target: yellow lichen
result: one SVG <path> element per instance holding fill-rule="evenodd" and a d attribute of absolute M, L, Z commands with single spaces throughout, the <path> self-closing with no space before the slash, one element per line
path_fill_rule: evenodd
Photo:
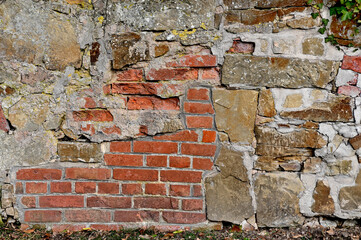
<path fill-rule="evenodd" d="M 202 29 L 207 30 L 205 23 L 202 22 L 200 26 Z"/>
<path fill-rule="evenodd" d="M 183 40 L 187 39 L 188 35 L 194 34 L 197 30 L 195 29 L 190 30 L 190 31 L 186 29 L 186 30 L 178 32 L 176 31 L 178 30 L 173 30 L 171 31 L 173 35 L 177 36 L 177 35 Z"/>
<path fill-rule="evenodd" d="M 98 17 L 98 21 L 101 25 L 103 23 L 104 19 L 104 18 L 105 17 L 102 16 Z"/>

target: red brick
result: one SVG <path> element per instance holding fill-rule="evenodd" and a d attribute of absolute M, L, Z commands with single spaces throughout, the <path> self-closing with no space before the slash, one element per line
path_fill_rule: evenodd
<path fill-rule="evenodd" d="M 21 203 L 28 208 L 35 208 L 36 206 L 36 198 L 34 197 L 26 196 L 21 198 Z"/>
<path fill-rule="evenodd" d="M 86 225 L 82 225 L 66 224 L 55 224 L 57 225 L 53 225 L 52 228 L 53 233 L 57 233 L 64 232 L 64 231 L 68 233 L 69 232 L 77 232 L 82 231 L 85 227 L 86 229 Z"/>
<path fill-rule="evenodd" d="M 167 156 L 147 156 L 147 166 L 154 167 L 166 167 L 167 165 Z"/>
<path fill-rule="evenodd" d="M 255 44 L 251 42 L 243 42 L 239 39 L 235 39 L 234 38 L 232 47 L 226 52 L 231 53 L 240 53 L 249 54 L 254 52 Z"/>
<path fill-rule="evenodd" d="M 204 80 L 218 80 L 220 79 L 219 72 L 218 68 L 212 68 L 208 69 L 203 69 L 201 77 Z"/>
<path fill-rule="evenodd" d="M 205 88 L 200 88 L 202 89 L 189 89 L 187 93 L 187 99 L 190 100 L 209 100 L 209 89 Z"/>
<path fill-rule="evenodd" d="M 115 197 L 99 196 L 95 196 L 93 197 L 88 197 L 87 200 L 87 207 L 92 207 L 111 208 L 131 208 L 131 198 L 129 197 Z"/>
<path fill-rule="evenodd" d="M 124 142 L 111 142 L 110 145 L 110 152 L 131 152 L 131 142 L 127 141 L 122 141 Z"/>
<path fill-rule="evenodd" d="M 113 121 L 113 117 L 111 113 L 107 110 L 83 110 L 81 111 L 74 111 L 73 114 L 73 119 L 78 122 L 81 121 L 87 121 L 102 122 L 106 122 Z"/>
<path fill-rule="evenodd" d="M 110 169 L 94 168 L 70 168 L 66 169 L 66 178 L 71 179 L 82 179 L 101 180 L 105 180 L 110 178 Z"/>
<path fill-rule="evenodd" d="M 33 210 L 29 211 L 25 211 L 24 220 L 26 222 L 48 223 L 49 222 L 60 222 L 61 220 L 61 211 L 51 210 Z"/>
<path fill-rule="evenodd" d="M 111 215 L 109 211 L 99 210 L 92 210 L 89 209 L 85 210 L 69 210 L 65 211 L 65 217 L 66 221 L 71 222 L 110 222 L 111 220 Z"/>
<path fill-rule="evenodd" d="M 104 133 L 108 135 L 113 134 L 121 135 L 121 129 L 118 127 L 114 125 L 115 126 L 109 127 L 103 127 L 102 126 L 101 131 Z"/>
<path fill-rule="evenodd" d="M 105 154 L 104 156 L 104 160 L 106 164 L 106 165 L 117 166 L 143 166 L 143 156 L 141 155 L 134 155 L 116 154 Z"/>
<path fill-rule="evenodd" d="M 70 182 L 54 182 L 50 183 L 50 189 L 51 193 L 70 193 L 72 191 L 72 187 Z"/>
<path fill-rule="evenodd" d="M 188 185 L 170 185 L 170 195 L 173 196 L 190 196 L 190 186 Z"/>
<path fill-rule="evenodd" d="M 35 193 L 46 193 L 47 191 L 47 183 L 42 183 L 44 182 L 39 183 L 33 182 L 27 182 L 26 185 L 26 193 L 34 194 Z"/>
<path fill-rule="evenodd" d="M 142 194 L 142 188 L 141 184 L 122 184 L 122 193 L 125 195 L 133 195 Z"/>
<path fill-rule="evenodd" d="M 93 124 L 86 124 L 86 125 L 85 127 L 81 126 L 81 130 L 91 135 L 94 135 L 95 133 L 95 128 Z"/>
<path fill-rule="evenodd" d="M 210 113 L 208 114 L 213 114 L 214 112 L 213 107 L 211 104 L 207 103 L 201 103 L 189 102 L 185 102 L 184 105 L 184 111 L 187 113 L 205 114 Z"/>
<path fill-rule="evenodd" d="M 75 192 L 78 193 L 95 193 L 96 189 L 96 183 L 94 182 L 76 182 L 75 185 Z"/>
<path fill-rule="evenodd" d="M 178 168 L 189 168 L 190 166 L 190 158 L 188 157 L 182 157 L 170 156 L 169 162 L 169 166 L 171 167 Z"/>
<path fill-rule="evenodd" d="M 37 168 L 33 169 L 22 169 L 18 171 L 17 172 L 17 179 L 22 180 L 57 180 L 61 179 L 62 173 L 62 171 L 58 169 L 44 169 Z"/>
<path fill-rule="evenodd" d="M 352 70 L 356 72 L 361 73 L 361 57 L 359 56 L 349 56 L 345 55 L 343 59 L 342 65 L 341 68 L 344 69 Z"/>
<path fill-rule="evenodd" d="M 183 182 L 196 183 L 201 182 L 202 178 L 202 172 L 196 171 L 189 171 L 171 170 L 165 170 L 161 171 L 161 181 L 168 182 Z"/>
<path fill-rule="evenodd" d="M 203 130 L 203 135 L 202 142 L 208 143 L 212 143 L 215 142 L 216 138 L 216 131 Z"/>
<path fill-rule="evenodd" d="M 165 65 L 168 67 L 213 67 L 217 65 L 217 60 L 215 55 L 188 55 L 182 57 L 176 61 L 170 62 Z"/>
<path fill-rule="evenodd" d="M 212 163 L 211 159 L 207 158 L 193 158 L 193 169 L 210 170 L 211 170 L 213 166 L 213 161 Z"/>
<path fill-rule="evenodd" d="M 169 134 L 165 135 L 157 136 L 152 137 L 157 140 L 161 140 L 178 141 L 184 141 L 197 142 L 198 140 L 198 134 L 194 131 L 184 130 L 176 133 Z"/>
<path fill-rule="evenodd" d="M 178 200 L 173 198 L 153 197 L 140 197 L 138 198 L 134 198 L 134 208 L 145 208 L 164 209 L 178 209 Z"/>
<path fill-rule="evenodd" d="M 90 225 L 90 228 L 94 230 L 103 231 L 118 231 L 123 229 L 123 226 L 122 225 L 112 224 L 108 225 L 110 224 L 94 224 Z"/>
<path fill-rule="evenodd" d="M 182 209 L 188 211 L 193 211 L 202 210 L 203 208 L 203 200 L 199 199 L 183 199 L 182 202 Z"/>
<path fill-rule="evenodd" d="M 110 83 L 109 85 L 107 85 L 103 86 L 103 90 L 104 94 L 109 95 L 107 94 L 111 94 L 112 86 Z"/>
<path fill-rule="evenodd" d="M 129 97 L 127 104 L 128 110 L 179 110 L 179 99 L 175 97 L 174 98 L 170 98 L 164 99 L 156 97 Z"/>
<path fill-rule="evenodd" d="M 193 196 L 195 197 L 199 197 L 203 196 L 203 191 L 201 186 L 199 185 L 194 185 L 193 188 Z"/>
<path fill-rule="evenodd" d="M 347 95 L 347 96 L 356 97 L 360 95 L 361 91 L 361 89 L 355 86 L 351 86 L 345 85 L 347 86 L 340 86 L 337 91 L 338 94 Z"/>
<path fill-rule="evenodd" d="M 149 183 L 145 185 L 145 192 L 146 194 L 157 195 L 166 195 L 166 188 L 165 184 L 159 183 Z"/>
<path fill-rule="evenodd" d="M 133 144 L 134 150 L 134 152 L 143 153 L 157 153 L 168 154 L 177 153 L 178 151 L 178 144 L 173 142 L 159 142 L 153 141 L 155 142 L 145 141 L 134 141 L 134 146 Z"/>
<path fill-rule="evenodd" d="M 134 181 L 157 181 L 158 179 L 158 172 L 157 170 L 139 169 L 114 169 L 113 172 L 113 178 L 117 180 Z"/>
<path fill-rule="evenodd" d="M 115 211 L 114 216 L 114 221 L 117 222 L 159 222 L 159 212 L 151 211 Z"/>
<path fill-rule="evenodd" d="M 21 182 L 17 182 L 15 186 L 15 194 L 23 194 L 24 192 L 24 188 L 22 183 Z"/>
<path fill-rule="evenodd" d="M 213 117 L 207 116 L 186 116 L 186 121 L 188 129 L 189 128 L 213 128 Z"/>
<path fill-rule="evenodd" d="M 206 221 L 206 215 L 203 213 L 198 213 L 180 212 L 163 212 L 163 219 L 168 223 L 187 224 L 192 224 L 204 222 Z"/>
<path fill-rule="evenodd" d="M 96 108 L 97 106 L 97 105 L 94 99 L 90 97 L 84 97 L 85 102 L 84 107 L 90 109 Z"/>
<path fill-rule="evenodd" d="M 182 143 L 181 150 L 182 154 L 190 155 L 203 156 L 214 156 L 217 148 L 218 147 L 214 145 L 196 144 L 186 143 Z"/>
<path fill-rule="evenodd" d="M 198 70 L 196 69 L 150 69 L 146 77 L 147 80 L 161 81 L 170 80 L 197 80 L 198 78 Z"/>
<path fill-rule="evenodd" d="M 143 70 L 141 69 L 130 69 L 128 70 L 127 70 L 119 72 L 116 73 L 116 81 L 142 81 L 143 77 Z"/>
<path fill-rule="evenodd" d="M 1 101 L 0 104 L 0 130 L 7 132 L 9 132 L 10 128 L 6 118 L 5 117 L 1 104 Z"/>
<path fill-rule="evenodd" d="M 39 206 L 42 208 L 65 208 L 80 207 L 84 207 L 84 197 L 82 196 L 72 196 L 64 195 L 62 196 L 43 196 L 39 197 Z"/>
<path fill-rule="evenodd" d="M 119 183 L 111 183 L 101 182 L 99 183 L 98 184 L 98 193 L 103 194 L 119 194 Z"/>

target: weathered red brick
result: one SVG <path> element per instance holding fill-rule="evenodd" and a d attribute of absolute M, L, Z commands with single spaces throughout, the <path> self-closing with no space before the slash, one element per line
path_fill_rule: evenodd
<path fill-rule="evenodd" d="M 94 124 L 86 124 L 86 125 L 85 127 L 81 126 L 81 130 L 91 135 L 94 135 L 95 133 L 95 129 Z"/>
<path fill-rule="evenodd" d="M 161 181 L 168 182 L 183 182 L 196 183 L 201 182 L 202 178 L 202 172 L 196 171 L 191 171 L 171 170 L 162 170 L 161 173 Z"/>
<path fill-rule="evenodd" d="M 170 156 L 169 162 L 169 166 L 171 167 L 178 168 L 189 168 L 190 166 L 190 158 L 188 157 L 174 156 Z"/>
<path fill-rule="evenodd" d="M 101 231 L 118 231 L 123 229 L 123 226 L 122 225 L 112 224 L 91 224 L 90 227 L 91 229 Z"/>
<path fill-rule="evenodd" d="M 133 195 L 142 194 L 142 188 L 141 184 L 122 184 L 122 193 L 125 195 Z"/>
<path fill-rule="evenodd" d="M 50 189 L 51 193 L 70 193 L 72 190 L 71 182 L 53 182 L 51 183 L 50 184 Z"/>
<path fill-rule="evenodd" d="M 161 183 L 147 183 L 145 186 L 145 192 L 146 194 L 157 195 L 166 195 L 166 188 L 165 184 Z"/>
<path fill-rule="evenodd" d="M 131 142 L 129 141 L 123 141 L 121 142 L 111 142 L 110 145 L 110 152 L 131 152 Z"/>
<path fill-rule="evenodd" d="M 178 141 L 184 141 L 197 142 L 198 140 L 198 134 L 194 131 L 187 130 L 183 130 L 175 133 L 158 136 L 154 136 L 153 138 L 157 140 L 161 140 Z"/>
<path fill-rule="evenodd" d="M 232 47 L 226 52 L 231 53 L 238 53 L 249 54 L 254 52 L 255 44 L 256 43 L 248 42 L 243 42 L 239 39 L 235 39 L 234 38 Z"/>
<path fill-rule="evenodd" d="M 167 156 L 147 156 L 147 166 L 154 167 L 166 167 L 167 165 Z"/>
<path fill-rule="evenodd" d="M 156 97 L 129 97 L 127 104 L 128 110 L 179 110 L 179 99 L 176 97 L 164 99 Z"/>
<path fill-rule="evenodd" d="M 203 213 L 199 213 L 179 212 L 163 212 L 163 218 L 166 222 L 170 223 L 185 224 L 191 224 L 200 223 L 206 221 L 206 215 Z"/>
<path fill-rule="evenodd" d="M 82 196 L 74 196 L 64 195 L 62 196 L 40 196 L 39 199 L 39 206 L 42 208 L 67 208 L 80 207 L 84 207 L 84 197 Z"/>
<path fill-rule="evenodd" d="M 103 194 L 119 194 L 119 183 L 100 182 L 99 184 L 98 182 L 98 193 Z"/>
<path fill-rule="evenodd" d="M 207 170 L 211 170 L 213 166 L 213 163 L 211 159 L 207 158 L 193 158 L 193 169 Z"/>
<path fill-rule="evenodd" d="M 190 100 L 209 100 L 209 89 L 207 88 L 202 88 L 198 89 L 188 89 L 187 94 L 187 99 Z"/>
<path fill-rule="evenodd" d="M 130 208 L 131 206 L 131 198 L 129 197 L 115 197 L 99 196 L 96 196 L 92 197 L 88 197 L 87 200 L 87 207 L 92 207 L 111 208 Z"/>
<path fill-rule="evenodd" d="M 121 135 L 121 129 L 118 127 L 114 125 L 115 126 L 109 127 L 103 127 L 102 126 L 101 131 L 104 133 L 108 135 L 113 134 Z"/>
<path fill-rule="evenodd" d="M 117 180 L 137 181 L 157 181 L 158 179 L 158 171 L 156 170 L 142 169 L 114 169 L 113 172 L 113 178 Z"/>
<path fill-rule="evenodd" d="M 216 145 L 195 144 L 187 143 L 182 143 L 181 150 L 182 154 L 190 155 L 203 156 L 214 156 L 216 151 L 217 147 Z"/>
<path fill-rule="evenodd" d="M 97 105 L 94 99 L 90 97 L 84 97 L 85 102 L 84 107 L 90 109 L 96 108 L 97 106 Z"/>
<path fill-rule="evenodd" d="M 66 172 L 66 178 L 71 179 L 82 179 L 101 180 L 105 180 L 110 178 L 110 169 L 94 168 L 67 168 L 65 174 Z"/>
<path fill-rule="evenodd" d="M 201 103 L 189 102 L 185 102 L 184 105 L 184 111 L 187 113 L 208 114 L 206 113 L 213 114 L 214 112 L 214 110 L 212 105 L 208 103 Z"/>
<path fill-rule="evenodd" d="M 188 211 L 193 211 L 202 210 L 203 208 L 203 200 L 201 199 L 183 199 L 182 202 L 182 209 Z"/>
<path fill-rule="evenodd" d="M 39 182 L 41 183 L 31 182 L 27 182 L 26 185 L 26 193 L 34 194 L 37 193 L 46 193 L 47 191 L 47 183 Z"/>
<path fill-rule="evenodd" d="M 86 210 L 66 210 L 65 213 L 65 220 L 69 222 L 110 222 L 111 220 L 111 215 L 109 211 L 101 210 L 92 210 L 88 209 Z"/>
<path fill-rule="evenodd" d="M 351 86 L 347 85 L 345 86 L 341 86 L 337 89 L 337 93 L 340 94 L 349 96 L 354 97 L 356 97 L 360 95 L 361 91 L 361 89 L 356 86 Z"/>
<path fill-rule="evenodd" d="M 1 101 L 0 103 L 0 130 L 7 132 L 9 132 L 10 128 L 6 118 L 5 118 L 3 110 L 1 105 Z"/>
<path fill-rule="evenodd" d="M 157 153 L 168 154 L 177 153 L 178 151 L 178 144 L 174 142 L 159 142 L 153 141 L 155 142 L 141 141 L 134 141 L 133 145 L 134 151 L 134 152 L 143 153 Z"/>
<path fill-rule="evenodd" d="M 159 212 L 151 211 L 115 211 L 114 216 L 114 221 L 117 222 L 159 222 Z"/>
<path fill-rule="evenodd" d="M 203 135 L 202 142 L 208 143 L 212 143 L 215 142 L 217 134 L 216 131 L 203 130 Z"/>
<path fill-rule="evenodd" d="M 167 63 L 166 66 L 169 67 L 213 67 L 217 65 L 217 60 L 215 55 L 186 55 L 188 56 L 183 56 L 179 59 L 175 61 Z"/>
<path fill-rule="evenodd" d="M 85 121 L 104 122 L 113 121 L 113 115 L 107 110 L 83 110 L 81 111 L 74 111 L 73 114 L 73 119 L 78 122 L 81 121 Z"/>
<path fill-rule="evenodd" d="M 188 185 L 170 185 L 170 195 L 173 196 L 190 196 L 190 186 Z"/>
<path fill-rule="evenodd" d="M 104 156 L 104 160 L 106 164 L 106 165 L 117 166 L 143 166 L 143 156 L 141 155 L 135 155 L 117 154 L 105 154 Z"/>
<path fill-rule="evenodd" d="M 66 231 L 67 232 L 77 232 L 82 231 L 85 227 L 86 229 L 86 225 L 82 225 L 66 224 L 56 224 L 52 226 L 52 229 L 53 233 L 58 233 Z"/>
<path fill-rule="evenodd" d="M 57 180 L 61 179 L 62 173 L 62 171 L 58 169 L 48 169 L 34 168 L 32 169 L 21 169 L 17 171 L 17 179 L 20 180 Z"/>
<path fill-rule="evenodd" d="M 34 197 L 26 196 L 21 198 L 21 202 L 25 207 L 30 208 L 35 208 L 36 206 L 36 198 Z"/>
<path fill-rule="evenodd" d="M 115 79 L 118 81 L 142 81 L 143 77 L 143 70 L 141 69 L 130 69 L 128 70 L 123 71 L 115 73 Z"/>
<path fill-rule="evenodd" d="M 95 193 L 96 189 L 96 183 L 94 182 L 76 182 L 75 185 L 75 192 L 78 193 Z"/>
<path fill-rule="evenodd" d="M 361 57 L 359 56 L 349 56 L 345 55 L 343 59 L 342 65 L 341 68 L 344 69 L 352 70 L 356 72 L 361 73 Z"/>
<path fill-rule="evenodd" d="M 204 80 L 216 80 L 218 81 L 220 79 L 219 72 L 218 68 L 211 68 L 209 69 L 203 69 L 201 77 Z"/>
<path fill-rule="evenodd" d="M 24 217 L 24 221 L 27 222 L 47 223 L 50 222 L 60 222 L 61 220 L 61 211 L 51 210 L 32 210 L 30 211 L 25 211 Z"/>
<path fill-rule="evenodd" d="M 199 197 L 203 196 L 203 191 L 201 186 L 199 185 L 194 185 L 193 188 L 193 196 L 195 197 Z"/>
<path fill-rule="evenodd" d="M 164 209 L 178 209 L 178 199 L 171 198 L 157 197 L 137 197 L 139 198 L 134 198 L 134 208 L 145 208 Z"/>
<path fill-rule="evenodd" d="M 213 117 L 209 116 L 186 116 L 186 121 L 188 129 L 189 128 L 212 128 L 213 126 Z"/>
<path fill-rule="evenodd" d="M 146 77 L 147 80 L 161 81 L 170 80 L 197 80 L 198 78 L 198 70 L 196 69 L 150 69 Z"/>

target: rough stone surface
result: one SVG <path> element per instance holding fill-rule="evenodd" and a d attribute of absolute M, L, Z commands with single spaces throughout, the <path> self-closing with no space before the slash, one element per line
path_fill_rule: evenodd
<path fill-rule="evenodd" d="M 254 184 L 255 188 L 255 193 L 257 205 L 257 218 L 258 226 L 265 227 L 279 227 L 297 225 L 303 223 L 303 218 L 300 212 L 298 195 L 304 190 L 304 188 L 301 181 L 296 174 L 283 172 L 285 173 L 272 173 L 260 174 L 257 176 Z"/>
<path fill-rule="evenodd" d="M 283 87 L 290 88 L 313 87 L 323 88 L 335 77 L 339 63 L 335 62 L 319 60 L 315 61 L 308 60 L 292 59 L 277 57 L 264 57 L 235 55 L 226 55 L 222 75 L 222 83 L 228 85 L 234 85 L 239 84 L 243 86 L 264 87 Z"/>
<path fill-rule="evenodd" d="M 346 187 L 340 189 L 339 196 L 340 205 L 341 209 L 346 210 L 359 210 L 361 205 L 361 186 L 360 188 L 361 180 L 361 174 L 359 173 L 355 181 L 355 185 Z"/>
<path fill-rule="evenodd" d="M 318 213 L 326 215 L 330 215 L 334 213 L 335 208 L 333 199 L 330 195 L 330 187 L 323 181 L 318 181 L 315 189 L 313 195 L 314 202 L 312 206 L 312 211 Z"/>
<path fill-rule="evenodd" d="M 217 221 L 227 221 L 236 223 L 240 224 L 244 220 L 252 216 L 254 213 L 251 196 L 249 191 L 250 183 L 241 181 L 232 176 L 225 177 L 220 173 L 214 176 L 206 178 L 205 183 L 206 193 L 207 215 L 210 220 Z"/>
<path fill-rule="evenodd" d="M 233 91 L 222 89 L 213 89 L 213 100 L 216 113 L 216 125 L 218 130 L 226 132 L 229 136 L 231 141 L 234 142 L 250 143 L 253 141 L 254 135 L 253 131 L 255 122 L 257 108 L 257 104 L 258 92 L 250 90 L 237 90 Z"/>
<path fill-rule="evenodd" d="M 319 38 L 307 38 L 309 39 L 305 39 L 302 45 L 303 49 L 303 54 L 313 55 L 318 56 L 322 56 L 324 53 L 324 47 L 322 43 L 323 41 L 323 39 Z"/>
<path fill-rule="evenodd" d="M 60 160 L 62 161 L 83 162 L 101 162 L 103 158 L 100 144 L 92 143 L 76 143 L 59 142 L 57 146 L 58 150 L 58 155 L 60 156 Z"/>
<path fill-rule="evenodd" d="M 276 114 L 274 99 L 272 95 L 272 92 L 268 89 L 265 89 L 261 90 L 259 95 L 258 112 L 259 115 L 267 117 L 274 117 Z"/>
<path fill-rule="evenodd" d="M 222 147 L 218 157 L 217 158 L 215 164 L 219 167 L 222 174 L 224 177 L 232 176 L 242 181 L 247 182 L 248 180 L 248 175 L 247 170 L 243 164 L 243 160 L 242 153 L 234 151 L 231 150 L 225 147 Z"/>

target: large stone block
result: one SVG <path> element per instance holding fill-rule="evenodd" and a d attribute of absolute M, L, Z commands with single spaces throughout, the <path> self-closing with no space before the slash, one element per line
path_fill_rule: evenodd
<path fill-rule="evenodd" d="M 58 155 L 60 156 L 60 160 L 62 161 L 85 162 L 101 162 L 103 158 L 103 155 L 101 149 L 101 145 L 96 143 L 92 143 L 72 142 L 59 142 L 57 146 L 58 148 Z"/>
<path fill-rule="evenodd" d="M 206 178 L 205 182 L 206 194 L 207 214 L 208 220 L 219 221 L 225 221 L 240 224 L 244 220 L 254 215 L 254 211 L 252 203 L 252 199 L 249 191 L 250 183 L 241 181 L 232 176 L 226 177 L 220 173 L 214 176 Z"/>
<path fill-rule="evenodd" d="M 257 175 L 254 185 L 257 205 L 257 222 L 260 227 L 282 227 L 298 225 L 303 223 L 303 218 L 300 213 L 299 200 L 299 195 L 304 189 L 302 183 L 297 174 L 284 172 L 282 173 L 268 173 Z"/>
<path fill-rule="evenodd" d="M 338 62 L 323 60 L 314 60 L 292 59 L 277 57 L 264 57 L 237 55 L 226 55 L 222 75 L 222 83 L 228 85 L 236 85 L 257 87 L 281 87 L 290 88 L 313 87 L 323 88 L 335 78 L 339 64 Z"/>
<path fill-rule="evenodd" d="M 224 176 L 229 177 L 227 176 L 232 176 L 242 181 L 247 182 L 249 181 L 248 178 L 247 170 L 243 163 L 243 158 L 242 153 L 234 151 L 231 150 L 225 147 L 222 147 L 218 157 L 215 163 L 219 167 L 222 174 Z"/>
<path fill-rule="evenodd" d="M 232 142 L 252 143 L 254 136 L 254 127 L 257 109 L 258 92 L 251 90 L 236 90 L 214 89 L 213 92 L 213 100 L 216 113 L 216 125 L 218 130 L 228 133 L 229 137 Z"/>
<path fill-rule="evenodd" d="M 150 1 L 136 0 L 114 0 L 112 8 L 109 17 L 110 23 L 124 23 L 129 26 L 134 30 L 167 30 L 171 29 L 182 30 L 186 29 L 204 27 L 208 29 L 214 27 L 214 15 L 216 4 L 215 0 L 192 0 L 188 1 L 176 0 L 167 1 L 157 0 Z"/>
<path fill-rule="evenodd" d="M 329 215 L 333 214 L 335 209 L 334 202 L 331 196 L 330 195 L 330 187 L 323 181 L 318 181 L 315 189 L 313 195 L 314 202 L 312 206 L 312 211 L 318 213 L 322 214 Z"/>
<path fill-rule="evenodd" d="M 341 188 L 339 194 L 339 198 L 340 206 L 342 210 L 354 210 L 358 211 L 361 207 L 361 173 L 359 173 L 355 181 L 355 185 Z"/>

